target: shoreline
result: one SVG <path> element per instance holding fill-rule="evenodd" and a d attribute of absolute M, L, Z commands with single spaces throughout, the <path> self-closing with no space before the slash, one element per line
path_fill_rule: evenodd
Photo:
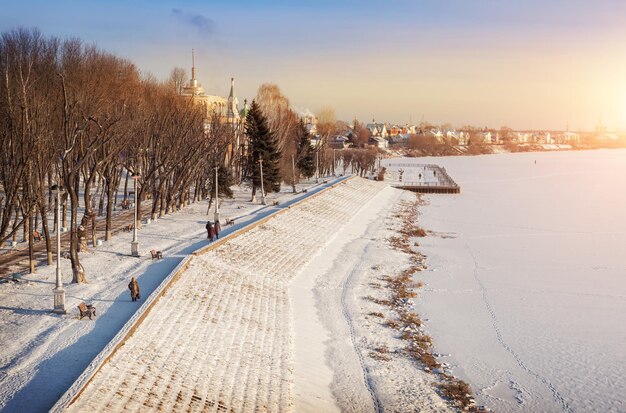
<path fill-rule="evenodd" d="M 308 300 L 298 301 L 304 294 L 294 294 L 294 394 L 296 411 L 319 411 L 324 406 L 338 404 L 342 411 L 397 411 L 416 410 L 427 412 L 446 412 L 460 410 L 460 400 L 468 411 L 486 411 L 474 405 L 471 397 L 466 397 L 467 388 L 448 374 L 425 369 L 406 347 L 406 343 L 419 335 L 407 335 L 395 320 L 402 305 L 393 304 L 394 287 L 399 288 L 398 280 L 411 284 L 409 273 L 417 272 L 414 253 L 398 249 L 391 241 L 406 230 L 401 210 L 414 210 L 414 194 L 388 187 L 360 209 L 346 225 L 307 266 L 294 282 L 291 291 L 307 288 Z M 308 365 L 301 361 L 312 354 L 305 348 L 312 345 L 306 338 L 316 334 L 317 352 L 317 363 L 308 363 L 318 367 L 305 373 L 314 375 L 315 385 L 303 381 L 303 371 Z M 311 399 L 296 399 L 306 394 L 314 394 L 311 388 L 318 388 L 318 396 L 332 391 L 333 399 L 312 403 Z M 420 323 L 418 315 L 404 316 L 401 322 L 412 320 Z M 313 318 L 311 306 L 313 292 L 317 316 Z M 404 284 L 405 292 L 413 287 Z M 391 323 L 395 323 L 396 328 L 389 328 Z"/>
<path fill-rule="evenodd" d="M 625 193 L 611 190 L 626 183 L 625 150 L 589 151 L 501 155 L 477 158 L 461 157 L 429 159 L 445 167 L 465 188 L 460 197 L 424 196 L 430 205 L 423 208 L 418 222 L 433 235 L 420 240 L 420 251 L 428 256 L 428 269 L 421 274 L 426 285 L 416 309 L 428 320 L 428 331 L 435 343 L 435 351 L 449 355 L 442 359 L 453 365 L 454 374 L 471 384 L 480 403 L 500 412 L 551 411 L 623 411 L 624 355 L 620 345 L 625 331 L 618 314 L 624 310 L 624 258 L 617 247 L 624 244 L 624 222 L 619 220 Z"/>

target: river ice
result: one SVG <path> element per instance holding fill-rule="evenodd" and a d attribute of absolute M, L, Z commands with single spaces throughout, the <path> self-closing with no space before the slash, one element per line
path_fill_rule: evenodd
<path fill-rule="evenodd" d="M 456 366 L 454 373 L 471 383 L 479 401 L 499 412 L 543 411 L 548 412 L 626 412 L 626 258 L 626 149 L 592 151 L 507 154 L 486 156 L 413 159 L 416 164 L 433 163 L 443 166 L 461 187 L 461 195 L 424 195 L 427 205 L 421 208 L 420 224 L 431 233 L 420 242 L 422 252 L 427 255 L 429 270 L 422 274 L 427 285 L 417 304 L 439 353 L 450 356 L 441 359 Z"/>

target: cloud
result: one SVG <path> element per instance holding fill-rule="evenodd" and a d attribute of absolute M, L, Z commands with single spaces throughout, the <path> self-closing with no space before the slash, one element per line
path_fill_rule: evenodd
<path fill-rule="evenodd" d="M 209 36 L 213 34 L 215 30 L 215 22 L 211 19 L 200 14 L 196 14 L 180 9 L 175 8 L 171 10 L 171 15 L 180 22 L 188 26 L 197 31 L 200 35 L 205 36 Z"/>

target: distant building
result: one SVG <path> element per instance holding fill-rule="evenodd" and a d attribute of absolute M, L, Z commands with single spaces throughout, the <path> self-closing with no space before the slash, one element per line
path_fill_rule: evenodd
<path fill-rule="evenodd" d="M 376 136 L 380 137 L 385 138 L 389 135 L 386 124 L 384 123 L 376 123 L 374 119 L 373 118 L 372 123 L 366 125 L 367 128 L 370 132 L 372 136 Z"/>
<path fill-rule="evenodd" d="M 401 133 L 402 133 L 402 128 L 396 125 L 393 125 L 389 127 L 389 131 L 388 132 L 389 136 L 395 136 Z"/>
<path fill-rule="evenodd" d="M 569 132 L 564 132 L 563 135 L 563 141 L 560 143 L 576 144 L 580 144 L 581 142 L 581 136 L 579 133 Z"/>
<path fill-rule="evenodd" d="M 377 147 L 383 149 L 385 149 L 389 147 L 389 142 L 385 138 L 378 136 L 373 136 L 368 140 L 369 145 Z"/>
<path fill-rule="evenodd" d="M 202 105 L 205 109 L 205 131 L 209 133 L 213 116 L 217 115 L 220 122 L 228 124 L 232 126 L 234 134 L 234 140 L 230 143 L 226 153 L 225 164 L 229 164 L 238 151 L 242 155 L 247 152 L 247 143 L 243 134 L 244 126 L 243 124 L 248 111 L 247 100 L 242 111 L 239 110 L 238 103 L 238 99 L 235 93 L 235 81 L 232 77 L 230 91 L 228 98 L 214 95 L 207 95 L 201 85 L 196 78 L 195 63 L 195 56 L 192 48 L 192 63 L 191 78 L 187 84 L 183 88 L 181 94 L 183 96 L 190 97 L 194 104 Z"/>
<path fill-rule="evenodd" d="M 393 136 L 388 137 L 389 146 L 402 147 L 403 147 L 407 146 L 410 135 L 408 133 L 406 134 L 400 134 Z"/>
<path fill-rule="evenodd" d="M 341 135 L 338 135 L 331 138 L 328 143 L 330 148 L 337 149 L 344 149 L 348 147 L 349 147 L 349 138 L 346 137 Z"/>
<path fill-rule="evenodd" d="M 215 95 L 207 95 L 201 85 L 196 78 L 195 63 L 195 57 L 192 49 L 192 63 L 191 78 L 187 84 L 183 87 L 181 95 L 190 97 L 194 103 L 199 104 L 204 106 L 206 111 L 206 119 L 210 120 L 214 114 L 218 115 L 222 121 L 234 124 L 238 124 L 240 120 L 240 112 L 238 108 L 238 100 L 235 94 L 234 85 L 234 78 L 231 78 L 231 85 L 229 97 L 227 98 Z"/>

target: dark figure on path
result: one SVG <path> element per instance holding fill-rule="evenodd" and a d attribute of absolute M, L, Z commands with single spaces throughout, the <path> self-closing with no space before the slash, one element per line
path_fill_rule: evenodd
<path fill-rule="evenodd" d="M 215 228 L 214 224 L 210 221 L 208 221 L 207 223 L 208 239 L 209 237 L 210 241 L 213 241 L 215 237 Z"/>
<path fill-rule="evenodd" d="M 129 291 L 130 289 L 131 298 L 133 302 L 138 300 L 139 298 L 140 300 L 140 291 L 138 283 L 134 276 L 133 278 L 132 276 L 131 280 L 128 285 Z"/>
<path fill-rule="evenodd" d="M 211 221 L 207 221 L 205 227 L 207 231 L 207 239 L 211 238 L 210 231 L 212 225 Z"/>
<path fill-rule="evenodd" d="M 219 239 L 219 235 L 221 231 L 221 225 L 218 219 L 217 221 L 216 219 L 214 227 L 216 238 Z"/>
<path fill-rule="evenodd" d="M 421 172 L 419 175 L 419 179 L 421 180 L 422 176 Z"/>

